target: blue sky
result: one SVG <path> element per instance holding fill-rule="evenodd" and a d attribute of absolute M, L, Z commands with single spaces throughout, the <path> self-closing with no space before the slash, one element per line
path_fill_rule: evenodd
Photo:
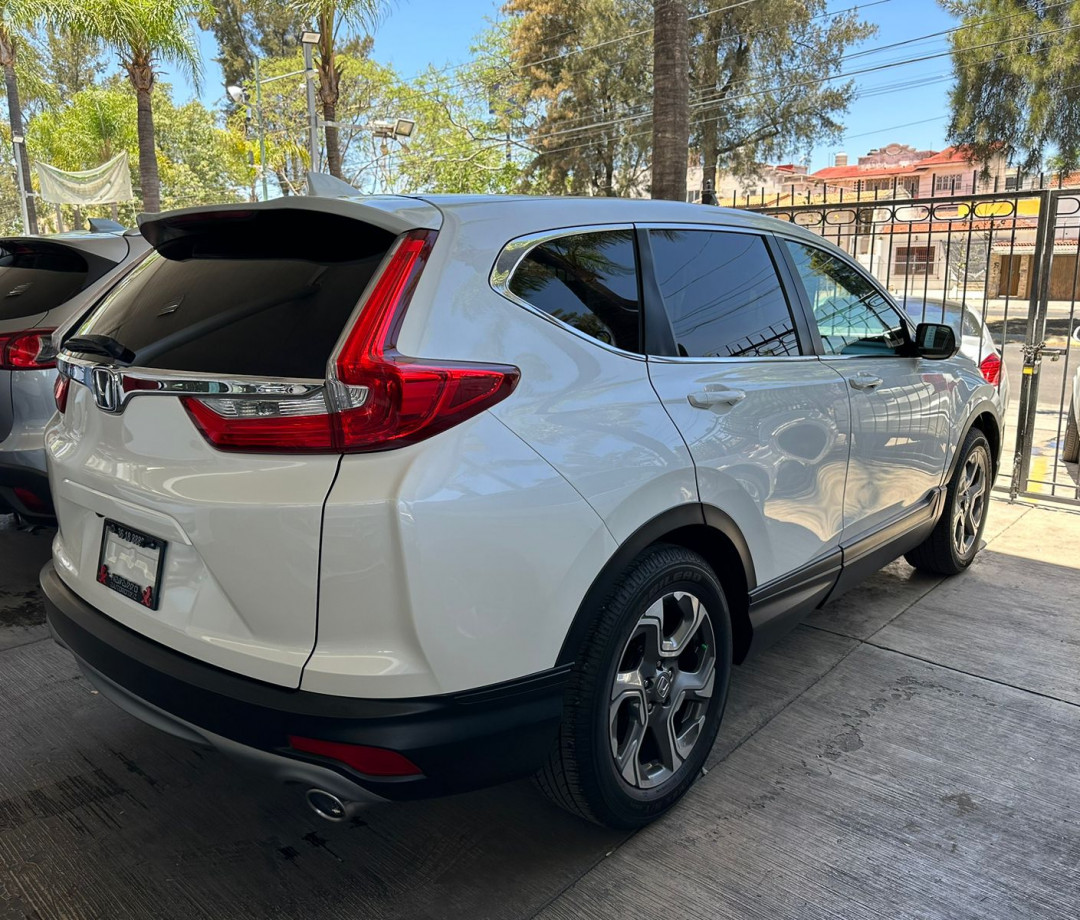
<path fill-rule="evenodd" d="M 853 160 L 870 149 L 894 142 L 907 143 L 921 149 L 939 149 L 944 146 L 950 66 L 947 35 L 918 41 L 910 40 L 954 27 L 957 22 L 933 0 L 866 0 L 861 9 L 862 18 L 879 25 L 878 35 L 852 50 L 858 54 L 844 64 L 845 71 L 864 71 L 918 57 L 943 55 L 938 57 L 853 75 L 861 94 L 844 118 L 845 136 L 839 143 L 819 146 L 811 153 L 811 171 L 831 164 L 836 152 L 847 152 Z M 485 17 L 496 18 L 500 4 L 494 0 L 400 0 L 376 31 L 373 58 L 392 65 L 404 78 L 418 74 L 430 64 L 439 67 L 466 62 L 473 38 L 485 28 Z M 211 61 L 217 50 L 212 36 L 203 33 L 204 83 L 201 98 L 208 104 L 217 105 L 224 96 L 220 69 Z M 190 98 L 194 91 L 185 79 L 165 73 L 162 78 L 173 81 L 179 99 Z M 829 0 L 829 10 L 849 9 L 857 0 Z M 900 47 L 877 50 L 879 46 L 908 41 Z"/>

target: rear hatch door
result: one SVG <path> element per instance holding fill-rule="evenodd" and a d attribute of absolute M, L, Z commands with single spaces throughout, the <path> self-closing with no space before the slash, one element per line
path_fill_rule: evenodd
<path fill-rule="evenodd" d="M 216 409 L 258 413 L 323 398 L 327 363 L 365 290 L 399 232 L 426 222 L 438 227 L 438 211 L 416 207 L 404 218 L 394 208 L 324 199 L 299 199 L 240 208 L 194 209 L 147 221 L 141 229 L 156 250 L 125 276 L 65 344 L 60 366 L 72 377 L 65 409 L 47 433 L 51 482 L 61 529 L 53 551 L 59 574 L 76 593 L 109 616 L 152 639 L 192 657 L 270 683 L 296 688 L 316 637 L 322 508 L 340 463 L 339 453 L 229 452 L 216 449 L 198 429 L 190 394 L 217 394 Z M 122 358 L 82 349 L 88 342 L 122 344 Z M 259 401 L 219 397 L 259 386 Z"/>

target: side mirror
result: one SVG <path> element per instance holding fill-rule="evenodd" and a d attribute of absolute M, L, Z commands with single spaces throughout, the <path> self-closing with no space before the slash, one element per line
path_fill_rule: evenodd
<path fill-rule="evenodd" d="M 916 354 L 921 357 L 932 360 L 941 360 L 953 357 L 958 352 L 958 345 L 954 329 L 949 324 L 935 323 L 920 323 L 917 327 L 915 342 Z"/>

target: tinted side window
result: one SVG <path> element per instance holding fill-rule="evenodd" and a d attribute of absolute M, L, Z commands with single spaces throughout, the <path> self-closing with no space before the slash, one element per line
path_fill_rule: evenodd
<path fill-rule="evenodd" d="M 679 355 L 693 357 L 728 357 L 797 355 L 799 351 L 789 307 L 764 240 L 756 235 L 706 230 L 651 230 L 650 237 L 656 277 L 674 333 Z"/>
<path fill-rule="evenodd" d="M 640 305 L 633 234 L 629 229 L 575 234 L 545 243 L 531 250 L 516 269 L 509 285 L 510 291 L 533 306 L 604 343 L 632 352 L 640 352 Z"/>
<path fill-rule="evenodd" d="M 821 249 L 785 240 L 805 288 L 826 354 L 845 355 L 865 355 L 899 354 L 907 344 L 907 334 L 901 317 L 872 283 L 846 262 Z"/>

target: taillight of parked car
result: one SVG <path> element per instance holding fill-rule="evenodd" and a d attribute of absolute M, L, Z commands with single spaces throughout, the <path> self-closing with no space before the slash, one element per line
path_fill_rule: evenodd
<path fill-rule="evenodd" d="M 491 407 L 510 394 L 519 380 L 519 369 L 509 365 L 444 361 L 407 357 L 396 350 L 396 338 L 410 300 L 435 240 L 436 232 L 417 229 L 401 236 L 373 287 L 353 328 L 349 331 L 324 394 L 305 398 L 227 399 L 184 397 L 183 402 L 193 421 L 210 443 L 223 450 L 258 452 L 362 452 L 392 449 L 431 437 Z"/>
<path fill-rule="evenodd" d="M 58 374 L 54 382 L 53 393 L 56 406 L 60 414 L 64 414 L 66 410 L 66 406 L 70 384 L 70 378 L 63 374 Z"/>
<path fill-rule="evenodd" d="M 980 364 L 980 370 L 985 380 L 996 387 L 999 383 L 1002 364 L 1000 357 L 995 353 L 991 353 L 986 356 Z"/>
<path fill-rule="evenodd" d="M 56 352 L 52 344 L 52 329 L 37 329 L 11 333 L 0 333 L 0 370 L 38 370 L 54 368 L 56 364 Z"/>

